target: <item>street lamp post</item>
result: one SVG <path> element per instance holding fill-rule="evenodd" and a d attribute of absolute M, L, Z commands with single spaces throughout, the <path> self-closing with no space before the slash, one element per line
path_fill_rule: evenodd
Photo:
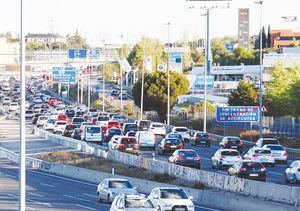
<path fill-rule="evenodd" d="M 168 27 L 168 56 L 167 73 L 167 124 L 170 125 L 170 50 L 171 46 L 170 41 L 170 24 L 172 23 L 168 23 L 166 24 Z"/>
<path fill-rule="evenodd" d="M 263 73 L 262 54 L 263 56 L 262 51 L 262 12 L 263 0 L 255 2 L 255 3 L 260 5 L 260 73 L 259 78 L 260 76 L 259 93 L 259 118 L 259 133 L 261 139 L 262 137 L 262 130 L 263 106 L 263 89 L 262 85 L 263 81 Z"/>
<path fill-rule="evenodd" d="M 142 69 L 142 80 L 141 84 L 142 82 L 141 87 L 141 100 L 140 115 L 140 120 L 144 119 L 143 118 L 143 105 L 144 101 L 143 103 L 144 99 L 144 80 L 145 64 L 145 40 L 143 43 L 143 54 Z"/>
<path fill-rule="evenodd" d="M 20 68 L 21 90 L 21 94 L 20 117 L 20 131 L 19 154 L 19 211 L 25 211 L 26 205 L 26 132 L 25 127 L 26 123 L 25 116 L 25 99 L 26 101 L 25 92 L 25 39 L 24 20 L 25 14 L 24 16 L 23 4 L 23 0 L 20 0 Z"/>
<path fill-rule="evenodd" d="M 120 68 L 120 82 L 121 88 L 120 103 L 120 112 L 122 116 L 123 114 L 123 74 L 122 65 Z M 121 35 L 121 44 L 122 46 L 122 41 L 123 35 Z M 122 58 L 122 55 L 121 56 Z"/>
<path fill-rule="evenodd" d="M 102 98 L 103 99 L 102 104 L 103 104 L 102 107 L 102 111 L 105 112 L 105 75 L 106 67 L 106 63 L 104 63 L 103 66 L 103 81 L 102 79 L 103 83 L 103 87 Z"/>

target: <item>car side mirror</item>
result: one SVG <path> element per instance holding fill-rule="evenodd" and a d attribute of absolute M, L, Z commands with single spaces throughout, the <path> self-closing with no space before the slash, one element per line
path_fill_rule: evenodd
<path fill-rule="evenodd" d="M 187 197 L 191 200 L 193 200 L 193 196 L 191 196 Z"/>
<path fill-rule="evenodd" d="M 138 187 L 133 187 L 134 190 L 138 189 L 136 188 Z"/>

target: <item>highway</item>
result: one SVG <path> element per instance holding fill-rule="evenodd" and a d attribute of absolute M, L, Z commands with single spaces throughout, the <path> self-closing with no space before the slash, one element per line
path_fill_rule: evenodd
<path fill-rule="evenodd" d="M 27 210 L 51 211 L 84 210 L 89 210 L 108 211 L 110 207 L 108 204 L 101 204 L 97 202 L 96 194 L 97 182 L 101 181 L 95 181 L 95 183 L 90 183 L 47 173 L 42 172 L 35 170 L 27 169 L 26 173 L 27 205 Z M 14 164 L 5 160 L 0 160 L 0 210 L 10 211 L 10 210 L 18 210 L 18 167 Z M 196 211 L 220 211 L 218 209 L 196 206 Z"/>

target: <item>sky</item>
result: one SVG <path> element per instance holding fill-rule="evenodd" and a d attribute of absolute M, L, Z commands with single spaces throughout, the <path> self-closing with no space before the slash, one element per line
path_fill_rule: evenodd
<path fill-rule="evenodd" d="M 206 12 L 198 8 L 204 5 L 199 3 L 190 4 L 183 0 L 154 0 L 150 1 L 142 0 L 23 0 L 25 19 L 25 33 L 42 33 L 55 32 L 64 36 L 68 34 L 74 34 L 76 29 L 87 38 L 89 44 L 96 45 L 102 45 L 99 43 L 134 43 L 139 40 L 142 36 L 148 36 L 159 39 L 163 42 L 167 42 L 167 37 L 168 31 L 166 23 L 170 22 L 170 38 L 171 42 L 182 39 L 185 33 L 190 39 L 199 38 L 204 38 L 205 32 L 205 17 L 200 14 Z M 250 8 L 250 35 L 258 34 L 259 28 L 259 5 L 255 4 L 253 0 L 233 0 L 230 5 L 230 9 L 215 9 L 211 11 L 210 30 L 211 37 L 237 36 L 238 30 L 238 8 Z M 270 24 L 272 29 L 291 29 L 300 31 L 300 0 L 264 0 L 263 9 L 263 23 L 266 27 Z M 0 33 L 6 33 L 8 30 L 14 34 L 19 34 L 20 14 L 20 0 L 0 0 Z M 294 23 L 286 23 L 282 20 L 281 16 L 298 16 L 298 22 Z M 193 4 L 198 9 L 186 9 Z"/>

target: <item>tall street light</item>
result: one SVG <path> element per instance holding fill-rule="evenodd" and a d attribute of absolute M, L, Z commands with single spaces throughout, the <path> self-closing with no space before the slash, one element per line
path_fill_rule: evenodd
<path fill-rule="evenodd" d="M 26 101 L 25 94 L 25 43 L 24 16 L 25 18 L 23 7 L 23 0 L 20 0 L 20 68 L 21 90 L 21 94 L 20 117 L 20 132 L 19 155 L 19 211 L 25 211 L 26 205 L 26 150 L 26 135 L 25 126 L 26 122 L 25 117 L 25 99 Z"/>
<path fill-rule="evenodd" d="M 121 65 L 120 72 L 120 81 L 121 89 L 120 104 L 120 114 L 123 115 L 123 74 L 122 67 Z M 123 35 L 119 36 L 121 37 L 121 46 L 123 42 L 122 38 L 123 40 Z M 122 55 L 121 56 L 122 58 Z"/>
<path fill-rule="evenodd" d="M 262 85 L 263 81 L 263 75 L 262 52 L 262 10 L 263 2 L 262 0 L 260 1 L 255 2 L 255 4 L 259 4 L 260 6 L 260 76 L 259 93 L 259 118 L 259 133 L 261 139 L 262 137 L 262 130 L 263 106 L 263 89 Z"/>
<path fill-rule="evenodd" d="M 143 56 L 142 60 L 143 58 L 142 65 L 142 80 L 141 84 L 142 82 L 141 87 L 141 100 L 140 115 L 140 120 L 144 119 L 143 118 L 143 111 L 144 95 L 144 80 L 145 64 L 145 39 L 143 42 Z"/>
<path fill-rule="evenodd" d="M 168 23 L 166 24 L 168 27 L 168 56 L 167 73 L 167 124 L 170 125 L 170 50 L 171 46 L 170 41 L 170 24 L 172 23 Z"/>

